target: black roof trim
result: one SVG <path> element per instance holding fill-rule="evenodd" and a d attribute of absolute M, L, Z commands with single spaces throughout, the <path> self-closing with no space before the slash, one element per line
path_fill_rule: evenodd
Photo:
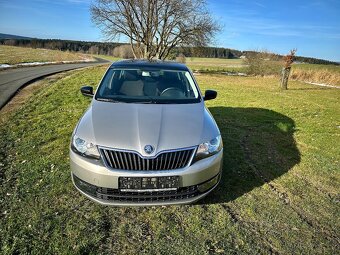
<path fill-rule="evenodd" d="M 146 60 L 140 59 L 134 60 L 136 59 L 132 59 L 130 60 L 121 60 L 111 63 L 113 64 L 109 67 L 112 68 L 142 68 L 159 69 L 176 70 L 187 71 L 189 70 L 187 66 L 183 64 L 172 61 L 151 60 Z"/>

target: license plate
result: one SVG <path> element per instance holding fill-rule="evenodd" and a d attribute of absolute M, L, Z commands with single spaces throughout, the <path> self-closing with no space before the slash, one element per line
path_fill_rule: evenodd
<path fill-rule="evenodd" d="M 178 188 L 179 186 L 179 176 L 170 176 L 166 177 L 119 177 L 119 189 L 123 191 L 136 191 L 157 190 L 174 190 Z"/>

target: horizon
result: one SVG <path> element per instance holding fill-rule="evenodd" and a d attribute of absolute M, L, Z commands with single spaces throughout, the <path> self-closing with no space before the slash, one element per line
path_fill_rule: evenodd
<path fill-rule="evenodd" d="M 272 3 L 267 0 L 260 0 L 248 3 L 238 0 L 233 0 L 226 2 L 211 0 L 206 3 L 212 15 L 223 27 L 222 32 L 216 36 L 213 44 L 207 46 L 212 47 L 217 47 L 233 49 L 243 51 L 264 49 L 274 53 L 284 55 L 288 53 L 290 49 L 297 48 L 297 55 L 340 62 L 340 18 L 337 14 L 340 10 L 340 3 L 334 0 L 320 1 L 309 1 L 303 0 L 296 4 L 295 1 L 289 0 L 284 3 Z M 22 0 L 14 0 L 10 2 L 0 0 L 0 33 L 43 39 L 53 39 L 98 42 L 107 42 L 99 30 L 91 21 L 90 9 L 91 0 L 57 0 L 53 2 L 46 0 L 33 0 L 28 3 Z M 126 41 L 117 39 L 113 42 L 126 43 Z"/>

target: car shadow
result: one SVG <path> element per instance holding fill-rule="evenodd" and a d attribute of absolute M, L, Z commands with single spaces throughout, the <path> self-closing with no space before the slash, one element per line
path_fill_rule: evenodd
<path fill-rule="evenodd" d="M 256 188 L 279 177 L 289 171 L 292 167 L 300 162 L 300 153 L 296 145 L 294 134 L 296 130 L 294 120 L 282 114 L 271 110 L 259 108 L 242 108 L 220 107 L 212 107 L 208 109 L 213 115 L 220 129 L 224 145 L 223 168 L 222 178 L 218 187 L 198 204 L 206 204 L 223 203 L 231 201 Z"/>

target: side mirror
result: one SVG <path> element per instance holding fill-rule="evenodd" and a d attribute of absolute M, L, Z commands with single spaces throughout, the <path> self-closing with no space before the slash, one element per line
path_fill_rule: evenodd
<path fill-rule="evenodd" d="M 215 99 L 217 96 L 217 92 L 213 90 L 206 90 L 205 93 L 204 99 L 205 101 Z"/>
<path fill-rule="evenodd" d="M 83 88 L 82 86 L 80 90 L 82 94 L 83 95 L 89 97 L 93 97 L 94 93 L 93 95 L 93 87 L 89 86 L 83 86 Z"/>

